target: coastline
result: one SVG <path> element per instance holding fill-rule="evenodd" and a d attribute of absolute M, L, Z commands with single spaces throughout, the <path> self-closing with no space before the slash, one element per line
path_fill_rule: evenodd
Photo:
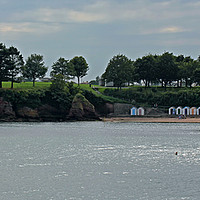
<path fill-rule="evenodd" d="M 190 117 L 188 117 L 184 119 L 175 118 L 165 117 L 111 117 L 109 118 L 101 118 L 102 121 L 107 122 L 132 122 L 149 123 L 200 123 L 200 118 Z"/>

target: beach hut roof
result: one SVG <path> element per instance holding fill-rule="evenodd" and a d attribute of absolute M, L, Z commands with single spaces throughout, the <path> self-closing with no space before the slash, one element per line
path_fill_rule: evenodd
<path fill-rule="evenodd" d="M 131 109 L 138 109 L 136 107 L 132 107 Z"/>

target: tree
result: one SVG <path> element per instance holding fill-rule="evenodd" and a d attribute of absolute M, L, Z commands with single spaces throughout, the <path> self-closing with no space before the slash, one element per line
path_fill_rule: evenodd
<path fill-rule="evenodd" d="M 172 53 L 167 52 L 165 53 L 164 53 L 156 59 L 158 59 L 158 66 L 157 64 L 158 70 L 157 77 L 161 82 L 163 87 L 164 86 L 166 89 L 167 84 L 172 81 L 175 80 L 177 80 L 178 76 L 178 67 L 176 61 L 175 63 L 175 58 Z"/>
<path fill-rule="evenodd" d="M 179 78 L 183 79 L 185 81 L 185 85 L 186 87 L 190 86 L 191 88 L 192 83 L 196 81 L 197 80 L 197 76 L 194 74 L 196 69 L 199 68 L 200 64 L 199 63 L 197 58 L 197 60 L 193 60 L 192 58 L 188 56 L 189 57 L 185 57 L 183 61 L 178 63 L 179 71 Z"/>
<path fill-rule="evenodd" d="M 8 80 L 8 72 L 7 57 L 7 50 L 4 44 L 0 43 L 0 88 L 2 88 L 2 82 Z"/>
<path fill-rule="evenodd" d="M 104 74 L 102 75 L 104 79 L 106 79 L 107 82 L 113 82 L 115 87 L 121 88 L 122 84 L 127 83 L 125 82 L 130 82 L 132 74 L 133 68 L 133 62 L 124 55 L 116 55 L 118 56 L 114 56 L 109 62 L 108 65 Z"/>
<path fill-rule="evenodd" d="M 58 75 L 54 75 L 52 80 L 52 84 L 50 85 L 50 89 L 56 91 L 57 90 L 61 90 L 59 91 L 64 90 L 66 84 L 64 78 L 65 77 L 61 74 L 56 74 Z"/>
<path fill-rule="evenodd" d="M 11 82 L 11 88 L 13 88 L 13 84 L 15 80 L 14 80 L 17 75 L 19 74 L 20 70 L 24 63 L 23 58 L 19 51 L 14 47 L 10 47 L 8 50 L 8 65 L 9 75 Z"/>
<path fill-rule="evenodd" d="M 44 66 L 43 56 L 42 55 L 32 54 L 31 54 L 26 61 L 26 63 L 24 67 L 22 69 L 22 73 L 24 78 L 27 78 L 32 80 L 33 82 L 33 87 L 35 86 L 35 82 L 36 78 L 40 78 L 44 77 L 46 73 L 48 68 Z"/>
<path fill-rule="evenodd" d="M 200 68 L 197 68 L 194 72 L 193 79 L 195 83 L 196 81 L 197 85 L 200 85 Z"/>
<path fill-rule="evenodd" d="M 68 79 L 74 78 L 70 75 L 73 73 L 73 66 L 71 62 L 70 61 L 60 57 L 57 61 L 58 62 L 53 63 L 51 74 L 52 78 L 55 75 L 61 74 L 61 76 L 62 74 L 65 80 L 70 80 Z"/>
<path fill-rule="evenodd" d="M 137 79 L 141 80 L 145 83 L 145 87 L 149 87 L 150 86 L 150 82 L 156 81 L 156 60 L 153 55 L 150 55 L 146 56 L 141 57 L 143 58 L 138 58 L 134 63 L 135 69 L 135 73 L 137 77 Z"/>
<path fill-rule="evenodd" d="M 87 75 L 87 71 L 89 70 L 89 67 L 85 59 L 81 56 L 79 57 L 77 56 L 75 57 L 70 61 L 73 65 L 73 72 L 72 70 L 71 75 L 75 76 L 76 78 L 77 76 L 78 82 L 78 86 L 80 83 L 80 78 L 85 77 L 83 76 Z"/>

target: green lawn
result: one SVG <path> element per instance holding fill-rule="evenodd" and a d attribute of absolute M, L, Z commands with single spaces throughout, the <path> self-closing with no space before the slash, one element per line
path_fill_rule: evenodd
<path fill-rule="evenodd" d="M 21 89 L 28 89 L 33 88 L 33 83 L 31 82 L 24 82 L 20 83 L 14 83 L 14 88 Z M 52 82 L 35 82 L 35 88 L 42 88 L 49 87 L 51 83 Z M 11 88 L 11 82 L 3 82 L 3 88 Z"/>

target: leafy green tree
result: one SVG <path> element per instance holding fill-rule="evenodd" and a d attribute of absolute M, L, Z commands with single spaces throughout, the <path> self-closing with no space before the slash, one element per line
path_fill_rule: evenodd
<path fill-rule="evenodd" d="M 36 78 L 40 78 L 44 77 L 46 73 L 48 68 L 44 65 L 43 57 L 42 55 L 32 54 L 31 54 L 26 61 L 26 63 L 22 69 L 22 73 L 24 78 L 27 78 L 32 80 L 33 82 L 33 87 L 35 86 L 35 82 Z"/>
<path fill-rule="evenodd" d="M 200 85 L 200 68 L 198 68 L 194 71 L 193 80 L 196 84 L 197 82 L 197 85 Z"/>
<path fill-rule="evenodd" d="M 194 74 L 196 69 L 199 68 L 200 64 L 198 61 L 199 60 L 194 60 L 190 57 L 189 56 L 185 58 L 184 59 L 184 60 L 178 63 L 179 73 L 179 79 L 183 80 L 185 81 L 185 85 L 186 87 L 190 86 L 190 88 L 192 84 L 197 78 Z"/>
<path fill-rule="evenodd" d="M 17 75 L 20 73 L 21 67 L 22 67 L 24 63 L 23 58 L 19 51 L 14 47 L 10 47 L 8 50 L 8 63 L 9 75 L 11 82 L 11 88 L 13 88 L 13 84 Z"/>
<path fill-rule="evenodd" d="M 8 57 L 6 46 L 4 44 L 0 43 L 0 88 L 2 88 L 2 83 L 3 81 L 7 81 L 8 79 L 8 68 L 7 57 Z"/>
<path fill-rule="evenodd" d="M 57 74 L 59 75 L 55 75 L 52 80 L 52 84 L 50 86 L 50 93 L 51 101 L 54 105 L 56 107 L 60 109 L 61 109 L 62 112 L 70 109 L 71 104 L 73 97 L 71 93 L 70 92 L 70 87 L 68 87 L 69 84 L 72 88 L 73 87 L 73 83 L 71 86 L 70 83 L 66 84 L 64 78 L 65 77 L 61 74 Z"/>
<path fill-rule="evenodd" d="M 147 56 L 143 56 L 142 58 L 138 58 L 134 63 L 135 69 L 135 73 L 137 77 L 138 80 L 142 80 L 145 84 L 145 87 L 149 87 L 151 82 L 156 81 L 156 69 L 156 60 L 154 56 L 153 55 L 149 55 Z"/>
<path fill-rule="evenodd" d="M 80 78 L 81 78 L 87 75 L 87 71 L 89 70 L 89 67 L 85 59 L 85 57 L 84 59 L 81 55 L 80 57 L 77 56 L 75 57 L 70 61 L 73 65 L 73 70 L 71 74 L 72 75 L 76 77 L 77 77 L 78 81 L 78 86 L 80 83 Z"/>
<path fill-rule="evenodd" d="M 61 74 L 57 74 L 59 75 L 54 75 L 52 80 L 52 84 L 50 85 L 50 89 L 53 90 L 64 90 L 66 84 L 64 78 L 65 77 Z"/>
<path fill-rule="evenodd" d="M 62 74 L 65 80 L 68 80 L 74 77 L 70 75 L 73 73 L 73 67 L 72 63 L 68 60 L 67 60 L 64 58 L 60 58 L 54 63 L 53 64 L 51 74 L 52 78 L 55 75 L 61 74 L 61 76 Z"/>
<path fill-rule="evenodd" d="M 115 87 L 121 88 L 124 83 L 130 82 L 133 69 L 133 62 L 124 55 L 116 55 L 118 56 L 114 56 L 109 62 L 104 74 L 102 75 L 104 79 L 106 79 L 107 82 L 113 82 Z"/>
<path fill-rule="evenodd" d="M 157 66 L 157 77 L 165 88 L 166 88 L 167 84 L 171 82 L 172 81 L 177 80 L 178 76 L 178 67 L 176 61 L 175 63 L 175 58 L 173 54 L 168 52 L 166 52 L 157 58 L 158 59 Z"/>

